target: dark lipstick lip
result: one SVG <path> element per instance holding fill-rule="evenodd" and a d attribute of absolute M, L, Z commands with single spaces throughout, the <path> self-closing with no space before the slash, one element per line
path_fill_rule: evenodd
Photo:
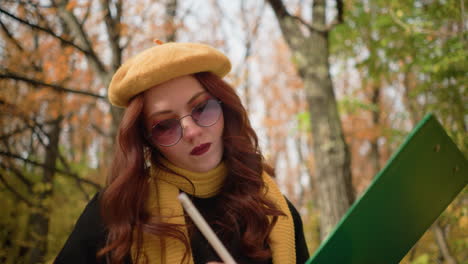
<path fill-rule="evenodd" d="M 211 143 L 204 143 L 206 144 L 202 144 L 194 148 L 190 153 L 190 155 L 197 155 L 195 156 L 201 155 L 207 152 L 209 149 L 211 145 Z"/>

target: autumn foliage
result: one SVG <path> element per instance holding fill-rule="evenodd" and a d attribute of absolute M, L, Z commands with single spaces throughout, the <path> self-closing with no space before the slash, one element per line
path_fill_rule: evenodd
<path fill-rule="evenodd" d="M 3 202 L 0 217 L 0 263 L 50 263 L 62 246 L 82 210 L 92 195 L 102 188 L 112 152 L 116 129 L 122 111 L 111 106 L 106 98 L 106 88 L 113 73 L 126 58 L 154 44 L 153 39 L 204 42 L 223 50 L 231 59 L 234 67 L 226 80 L 236 88 L 249 114 L 268 162 L 275 167 L 278 182 L 285 193 L 301 212 L 311 253 L 317 248 L 321 240 L 320 220 L 321 214 L 317 194 L 321 177 L 314 144 L 326 141 L 312 131 L 316 121 L 307 88 L 311 82 L 303 67 L 305 61 L 317 73 L 313 59 L 302 56 L 301 52 L 317 48 L 314 42 L 301 50 L 297 49 L 282 27 L 273 8 L 284 7 L 288 17 L 298 24 L 297 33 L 308 39 L 312 34 L 325 34 L 328 39 L 327 71 L 331 77 L 338 118 L 349 153 L 353 192 L 359 197 L 416 123 L 428 112 L 434 112 L 461 150 L 468 155 L 467 110 L 466 22 L 462 1 L 362 1 L 358 0 L 330 1 L 333 10 L 325 28 L 314 28 L 311 11 L 324 1 L 139 1 L 132 2 L 116 0 L 24 1 L 3 0 L 0 5 L 0 194 Z M 465 263 L 468 259 L 468 216 L 466 210 L 466 189 L 449 207 L 401 263 Z"/>

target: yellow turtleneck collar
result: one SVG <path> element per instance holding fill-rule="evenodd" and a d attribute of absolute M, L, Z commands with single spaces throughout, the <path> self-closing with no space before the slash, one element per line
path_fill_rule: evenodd
<path fill-rule="evenodd" d="M 160 162 L 178 175 L 162 170 L 156 170 L 153 175 L 155 176 L 157 180 L 161 180 L 173 185 L 185 192 L 196 197 L 203 198 L 207 198 L 212 197 L 218 194 L 222 187 L 227 174 L 227 169 L 223 161 L 216 167 L 206 172 L 193 172 L 176 166 L 164 158 L 160 158 Z"/>

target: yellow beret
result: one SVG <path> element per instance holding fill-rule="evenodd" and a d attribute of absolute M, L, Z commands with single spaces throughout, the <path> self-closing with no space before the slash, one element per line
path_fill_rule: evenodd
<path fill-rule="evenodd" d="M 171 42 L 151 47 L 132 57 L 122 64 L 113 76 L 108 89 L 108 97 L 110 102 L 115 106 L 124 107 L 128 106 L 130 99 L 134 96 L 150 88 L 174 78 L 195 73 L 208 71 L 213 73 L 222 78 L 231 70 L 231 64 L 228 58 L 222 53 L 214 48 L 204 44 L 196 43 L 177 43 Z"/>

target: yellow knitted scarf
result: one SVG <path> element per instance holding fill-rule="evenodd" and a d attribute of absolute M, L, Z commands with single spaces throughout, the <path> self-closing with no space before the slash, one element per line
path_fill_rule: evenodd
<path fill-rule="evenodd" d="M 163 164 L 178 174 L 183 176 L 190 180 L 193 184 L 191 184 L 184 178 L 159 169 L 153 169 L 150 181 L 150 190 L 146 209 L 150 212 L 158 212 L 155 214 L 165 217 L 167 223 L 185 225 L 185 220 L 182 206 L 177 198 L 180 190 L 196 197 L 205 198 L 213 197 L 218 194 L 227 175 L 227 168 L 223 162 L 219 164 L 216 168 L 204 173 L 195 173 L 175 166 L 166 160 L 161 160 Z M 271 233 L 269 238 L 270 240 L 269 244 L 272 251 L 273 264 L 285 264 L 290 263 L 294 264 L 296 259 L 295 252 L 295 246 L 294 227 L 293 220 L 286 201 L 273 179 L 269 175 L 264 172 L 262 176 L 266 186 L 266 194 L 267 198 L 275 202 L 279 209 L 287 215 L 285 216 L 280 216 Z M 169 237 L 158 237 L 147 233 L 143 233 L 143 244 L 139 254 L 141 254 L 139 263 L 144 263 L 143 259 L 147 258 L 149 264 L 172 264 L 181 263 L 185 252 L 185 248 L 182 242 L 176 239 Z M 132 246 L 132 258 L 135 264 L 136 245 Z M 190 255 L 187 263 L 194 264 L 193 259 Z M 188 238 L 187 229 L 183 227 L 183 231 Z"/>

